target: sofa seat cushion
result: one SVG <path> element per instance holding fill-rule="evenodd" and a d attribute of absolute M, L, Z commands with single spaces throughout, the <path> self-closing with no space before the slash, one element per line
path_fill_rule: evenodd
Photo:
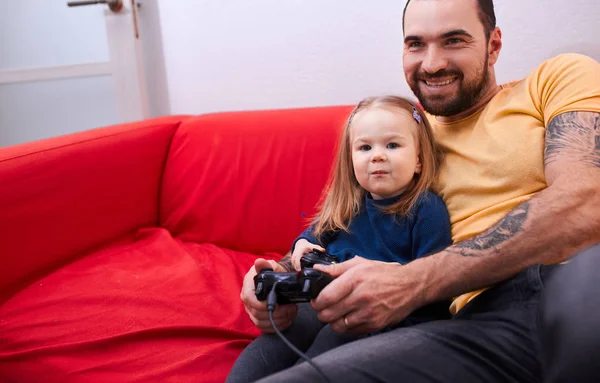
<path fill-rule="evenodd" d="M 238 354 L 258 333 L 245 312 L 239 296 L 243 276 L 255 259 L 254 255 L 222 249 L 210 244 L 200 244 L 173 239 L 167 230 L 154 228 L 139 231 L 134 239 L 108 247 L 86 256 L 43 278 L 20 292 L 0 307 L 0 381 L 43 382 L 222 382 Z"/>

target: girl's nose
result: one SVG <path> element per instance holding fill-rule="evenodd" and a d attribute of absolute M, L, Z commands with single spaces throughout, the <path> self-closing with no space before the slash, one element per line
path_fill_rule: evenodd
<path fill-rule="evenodd" d="M 371 160 L 373 162 L 378 162 L 385 161 L 387 157 L 386 157 L 384 153 L 380 151 L 373 153 Z"/>

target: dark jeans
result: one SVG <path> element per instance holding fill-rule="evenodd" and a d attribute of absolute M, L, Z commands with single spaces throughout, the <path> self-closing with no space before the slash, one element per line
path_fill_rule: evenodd
<path fill-rule="evenodd" d="M 566 265 L 544 266 L 538 265 L 529 268 L 510 279 L 498 284 L 470 302 L 452 320 L 436 321 L 398 329 L 351 342 L 319 355 L 313 360 L 329 378 L 331 382 L 512 382 L 600 382 L 600 301 L 596 290 L 600 284 L 600 245 L 575 257 Z M 260 382 L 320 382 L 321 377 L 308 363 L 299 363 L 291 368 L 265 378 Z"/>
<path fill-rule="evenodd" d="M 561 266 L 549 279 L 545 293 L 542 298 L 541 324 L 540 339 L 544 382 L 552 383 L 565 382 L 600 382 L 600 244 L 579 255 L 567 265 Z"/>
<path fill-rule="evenodd" d="M 252 382 L 290 367 L 304 361 L 275 334 L 263 334 L 244 349 L 236 361 L 227 378 L 226 383 L 245 383 Z M 330 326 L 319 321 L 316 312 L 307 302 L 299 305 L 298 315 L 294 320 L 292 325 L 282 333 L 291 343 L 312 359 L 323 353 L 348 343 L 374 334 L 364 335 L 334 332 Z M 450 316 L 448 310 L 449 302 L 439 302 L 419 309 L 393 328 L 409 326 Z M 383 333 L 392 329 L 388 328 L 378 333 Z"/>
<path fill-rule="evenodd" d="M 275 334 L 262 334 L 244 349 L 236 361 L 227 378 L 226 383 L 246 383 L 254 381 L 285 369 L 301 362 L 300 357 L 292 350 Z M 311 359 L 325 352 L 352 341 L 362 338 L 367 335 L 342 334 L 334 332 L 329 325 L 323 323 L 318 320 L 316 311 L 307 303 L 299 304 L 298 314 L 291 326 L 282 333 L 291 343 L 307 355 Z"/>

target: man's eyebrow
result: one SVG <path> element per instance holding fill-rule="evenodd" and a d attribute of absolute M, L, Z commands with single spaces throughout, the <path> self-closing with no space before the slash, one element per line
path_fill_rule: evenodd
<path fill-rule="evenodd" d="M 422 38 L 420 36 L 412 35 L 408 35 L 410 36 L 406 36 L 404 40 L 405 43 L 411 41 L 420 41 Z"/>
<path fill-rule="evenodd" d="M 458 30 L 453 30 L 445 33 L 440 36 L 442 38 L 447 38 L 458 35 L 472 38 L 473 36 L 466 31 L 462 29 L 456 29 Z"/>
<path fill-rule="evenodd" d="M 471 38 L 474 37 L 466 31 L 462 29 L 455 29 L 457 30 L 452 30 L 444 33 L 438 37 L 443 39 L 455 36 L 463 36 Z M 404 42 L 406 43 L 412 41 L 421 41 L 423 37 L 416 35 L 409 35 L 405 37 Z"/>

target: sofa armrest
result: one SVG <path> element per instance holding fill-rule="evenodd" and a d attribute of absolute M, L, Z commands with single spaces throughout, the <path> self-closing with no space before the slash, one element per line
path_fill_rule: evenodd
<path fill-rule="evenodd" d="M 166 117 L 93 130 L 0 149 L 0 303 L 32 281 L 84 253 L 134 231 L 140 227 L 157 225 L 159 188 L 166 156 L 171 139 L 183 117 Z"/>

